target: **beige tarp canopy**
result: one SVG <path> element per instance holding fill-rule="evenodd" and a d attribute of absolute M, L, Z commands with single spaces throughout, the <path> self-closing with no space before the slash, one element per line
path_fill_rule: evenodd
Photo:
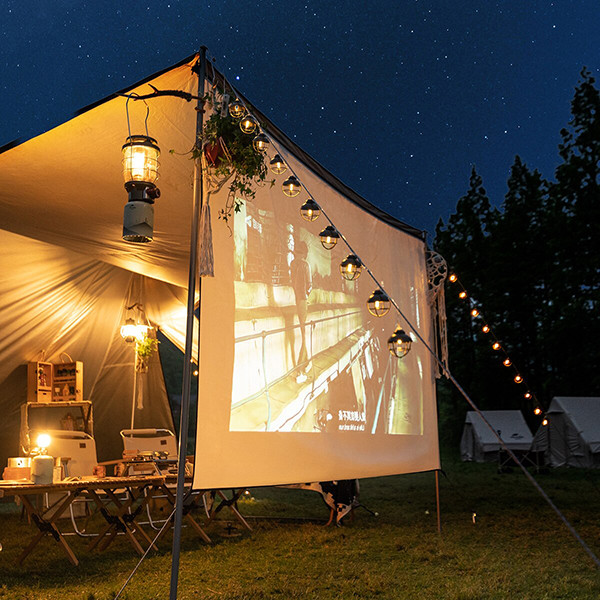
<path fill-rule="evenodd" d="M 188 155 L 195 141 L 196 117 L 195 103 L 168 96 L 151 99 L 148 130 L 161 146 L 159 187 L 162 193 L 155 206 L 155 238 L 151 244 L 133 245 L 121 240 L 123 206 L 127 199 L 122 180 L 121 147 L 128 133 L 125 108 L 126 98 L 116 94 L 88 108 L 69 121 L 33 139 L 6 149 L 0 156 L 0 329 L 0 412 L 0 466 L 18 452 L 19 411 L 26 394 L 25 364 L 44 356 L 47 361 L 60 362 L 66 354 L 84 362 L 84 397 L 93 401 L 99 459 L 112 459 L 121 452 L 118 431 L 129 426 L 133 373 L 131 349 L 118 334 L 128 306 L 140 302 L 148 320 L 181 350 L 185 343 L 185 315 L 192 206 L 193 164 Z M 253 111 L 271 136 L 281 144 L 281 152 L 300 176 L 317 188 L 324 207 L 331 197 L 333 214 L 339 214 L 340 226 L 351 217 L 355 226 L 348 225 L 362 254 L 377 258 L 359 238 L 366 226 L 374 240 L 388 234 L 396 239 L 386 252 L 386 262 L 398 262 L 389 273 L 403 272 L 396 290 L 406 304 L 415 304 L 411 313 L 429 340 L 429 309 L 427 305 L 423 238 L 420 232 L 379 211 L 340 182 L 294 144 L 258 111 Z M 402 448 L 414 449 L 404 468 L 387 465 L 384 472 L 430 469 L 439 465 L 432 368 L 423 348 L 414 352 L 412 372 L 419 375 L 420 420 L 419 444 L 405 436 Z M 144 409 L 136 411 L 136 427 L 173 427 L 159 360 L 155 356 L 144 387 Z M 194 56 L 122 92 L 149 93 L 148 83 L 159 89 L 197 93 L 197 77 L 192 68 L 198 57 Z M 212 210 L 216 260 L 232 250 L 234 240 Z M 140 102 L 129 102 L 132 134 L 144 133 L 145 106 Z M 361 372 L 373 374 L 373 356 L 345 369 L 358 387 Z M 393 417 L 384 412 L 381 397 L 373 430 L 393 429 Z M 363 324 L 348 339 L 376 347 Z M 208 307 L 213 306 L 221 285 L 218 274 L 209 287 Z M 260 208 L 254 217 L 246 211 L 243 219 L 254 225 L 267 213 Z M 257 207 L 270 202 L 273 191 L 259 191 Z M 390 372 L 387 385 L 400 390 L 402 378 Z M 213 206 L 223 202 L 223 191 L 210 199 Z M 330 366 L 326 383 L 334 383 Z M 291 481 L 281 475 L 270 480 Z M 231 396 L 220 400 L 229 406 Z M 220 343 L 207 337 L 206 344 Z M 209 325 L 207 336 L 215 334 Z"/>

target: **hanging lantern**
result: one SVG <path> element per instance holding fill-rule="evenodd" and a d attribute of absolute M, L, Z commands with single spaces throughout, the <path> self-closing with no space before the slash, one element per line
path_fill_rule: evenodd
<path fill-rule="evenodd" d="M 538 416 L 542 413 L 542 409 L 539 406 L 534 409 L 534 414 Z"/>
<path fill-rule="evenodd" d="M 388 348 L 391 353 L 398 358 L 403 358 L 411 349 L 412 340 L 408 334 L 407 335 L 401 327 L 397 327 L 392 336 L 388 340 Z"/>
<path fill-rule="evenodd" d="M 378 317 L 383 317 L 390 311 L 391 303 L 389 298 L 382 289 L 376 289 L 371 295 L 367 301 L 367 308 L 372 315 Z"/>
<path fill-rule="evenodd" d="M 229 112 L 231 116 L 235 119 L 239 119 L 245 115 L 246 109 L 243 103 L 237 97 L 234 101 L 229 104 Z"/>
<path fill-rule="evenodd" d="M 158 177 L 158 174 L 160 149 L 155 139 L 148 136 L 140 135 L 134 135 L 127 138 L 125 143 L 122 148 L 123 157 L 122 162 L 124 179 L 126 184 L 130 182 L 142 182 L 154 184 Z"/>
<path fill-rule="evenodd" d="M 503 362 L 504 366 L 508 367 L 512 364 L 510 359 L 509 358 L 505 358 Z"/>
<path fill-rule="evenodd" d="M 340 236 L 336 229 L 332 225 L 328 226 L 319 233 L 322 245 L 325 249 L 330 250 L 335 247 Z"/>
<path fill-rule="evenodd" d="M 127 318 L 125 324 L 120 328 L 120 333 L 123 338 L 125 342 L 130 344 L 136 341 L 143 341 L 147 334 L 149 328 L 147 325 L 135 324 L 134 318 Z"/>
<path fill-rule="evenodd" d="M 251 115 L 245 115 L 240 121 L 240 128 L 242 132 L 249 135 L 253 133 L 256 129 L 258 127 L 258 123 L 255 118 Z"/>
<path fill-rule="evenodd" d="M 278 175 L 283 173 L 287 170 L 287 166 L 282 158 L 279 154 L 276 154 L 270 162 L 270 167 L 272 172 Z"/>
<path fill-rule="evenodd" d="M 310 222 L 314 221 L 320 216 L 321 212 L 319 205 L 312 199 L 308 199 L 300 208 L 300 213 L 304 219 Z"/>
<path fill-rule="evenodd" d="M 514 378 L 514 382 L 518 384 L 522 383 L 523 382 L 523 378 L 518 373 Z"/>
<path fill-rule="evenodd" d="M 269 138 L 265 134 L 261 132 L 254 138 L 253 143 L 255 150 L 262 153 L 266 152 L 270 142 Z"/>
<path fill-rule="evenodd" d="M 459 298 L 464 299 L 468 296 L 467 295 L 466 291 L 461 291 L 459 294 Z"/>
<path fill-rule="evenodd" d="M 351 281 L 359 278 L 361 274 L 362 268 L 362 264 L 360 260 L 356 255 L 350 254 L 341 262 L 340 267 L 340 271 L 342 276 L 347 280 Z"/>
<path fill-rule="evenodd" d="M 494 350 L 499 350 L 501 347 L 500 343 L 496 342 L 493 343 L 492 347 Z"/>
<path fill-rule="evenodd" d="M 128 193 L 128 201 L 124 209 L 122 238 L 126 241 L 140 243 L 146 243 L 152 241 L 153 237 L 154 211 L 153 203 L 160 195 L 160 191 L 155 184 L 158 174 L 160 150 L 155 139 L 148 136 L 136 135 L 128 137 L 122 148 L 123 160 L 123 173 L 125 181 L 125 188 Z"/>
<path fill-rule="evenodd" d="M 284 193 L 289 197 L 293 197 L 297 196 L 300 192 L 302 187 L 300 183 L 296 177 L 292 175 L 285 180 L 282 185 L 282 189 Z"/>
<path fill-rule="evenodd" d="M 488 325 L 484 325 L 482 328 L 482 332 L 485 333 L 489 333 L 490 329 Z"/>
<path fill-rule="evenodd" d="M 451 274 L 449 277 L 449 281 L 453 283 L 456 282 L 457 278 L 458 277 L 454 274 Z"/>

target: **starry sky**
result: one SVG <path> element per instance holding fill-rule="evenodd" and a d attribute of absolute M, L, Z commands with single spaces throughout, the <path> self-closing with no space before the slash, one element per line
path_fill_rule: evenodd
<path fill-rule="evenodd" d="M 194 0 L 3 0 L 0 4 L 0 146 L 16 138 L 27 139 L 68 120 L 76 110 L 176 62 L 206 45 L 218 68 L 266 115 L 314 158 L 365 198 L 403 221 L 432 233 L 440 216 L 446 221 L 466 188 L 472 164 L 479 170 L 493 205 L 500 205 L 506 190 L 506 179 L 515 154 L 550 179 L 558 162 L 559 131 L 569 120 L 570 101 L 582 67 L 587 66 L 597 78 L 599 69 L 600 2 L 596 0 L 528 1 L 518 0 L 387 0 L 319 2 L 312 0 L 259 1 L 233 0 L 210 1 Z"/>

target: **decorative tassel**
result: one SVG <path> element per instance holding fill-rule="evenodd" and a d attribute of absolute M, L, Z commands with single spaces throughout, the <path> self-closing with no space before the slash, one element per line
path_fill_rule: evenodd
<path fill-rule="evenodd" d="M 137 381 L 137 403 L 136 407 L 140 410 L 144 408 L 143 403 L 143 394 L 144 382 L 146 375 L 145 371 L 138 374 Z"/>
<path fill-rule="evenodd" d="M 214 263 L 212 237 L 211 219 L 210 206 L 208 202 L 205 202 L 202 207 L 200 225 L 199 255 L 198 260 L 198 272 L 201 277 L 205 276 L 214 277 Z"/>

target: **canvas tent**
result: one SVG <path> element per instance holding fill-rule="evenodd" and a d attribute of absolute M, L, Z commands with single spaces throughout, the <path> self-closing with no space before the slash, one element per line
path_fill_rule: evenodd
<path fill-rule="evenodd" d="M 326 223 L 309 224 L 299 219 L 297 202 L 281 195 L 281 181 L 258 189 L 255 201 L 245 203 L 229 229 L 215 216 L 225 200 L 226 190 L 210 195 L 216 277 L 204 279 L 201 287 L 199 378 L 195 487 L 245 486 L 352 478 L 439 468 L 434 379 L 431 356 L 418 343 L 403 361 L 392 360 L 385 343 L 397 323 L 408 327 L 394 312 L 378 321 L 368 315 L 364 302 L 375 286 L 366 276 L 354 283 L 341 281 L 338 270 L 345 249 L 323 250 L 317 233 Z M 25 363 L 41 356 L 58 363 L 64 351 L 85 364 L 84 396 L 93 402 L 99 459 L 110 459 L 120 452 L 119 430 L 129 426 L 133 372 L 131 350 L 118 335 L 130 305 L 142 305 L 146 319 L 180 349 L 184 349 L 193 167 L 188 153 L 195 143 L 196 117 L 195 104 L 164 95 L 150 100 L 149 132 L 162 149 L 153 243 L 135 246 L 120 239 L 125 198 L 121 168 L 121 147 L 127 134 L 125 98 L 117 93 L 81 111 L 76 117 L 39 136 L 6 149 L 0 155 L 0 364 L 0 463 L 18 453 L 19 406 L 25 401 Z M 423 234 L 382 212 L 341 183 L 252 107 L 253 113 L 278 146 L 278 150 L 396 301 L 425 340 L 432 339 Z M 144 384 L 144 407 L 136 412 L 136 427 L 173 427 L 159 360 L 155 356 Z M 196 54 L 122 92 L 144 94 L 154 88 L 197 93 Z M 311 273 L 311 288 L 303 305 L 307 324 L 301 324 L 301 307 L 292 283 L 293 260 L 300 260 L 302 247 Z M 146 111 L 142 103 L 130 102 L 132 133 L 142 132 Z M 299 347 L 303 343 L 308 358 L 299 364 Z M 219 73 L 210 69 L 209 80 L 219 80 Z"/>
<path fill-rule="evenodd" d="M 489 462 L 497 461 L 501 446 L 497 438 L 483 420 L 479 414 L 474 411 L 468 411 L 466 417 L 460 445 L 462 461 Z M 495 411 L 481 411 L 485 418 L 499 435 L 508 448 L 514 452 L 526 452 L 530 450 L 533 438 L 531 432 L 520 411 L 516 410 L 499 410 Z"/>
<path fill-rule="evenodd" d="M 555 467 L 567 466 L 574 467 L 596 468 L 600 467 L 600 397 L 554 397 L 547 412 L 548 426 L 540 426 L 534 437 L 533 447 L 535 451 L 544 452 L 546 464 Z"/>

